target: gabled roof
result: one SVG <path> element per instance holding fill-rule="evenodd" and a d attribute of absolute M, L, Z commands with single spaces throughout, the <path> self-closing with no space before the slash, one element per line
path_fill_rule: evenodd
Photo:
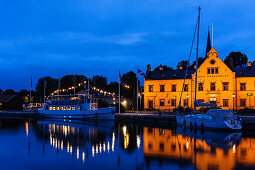
<path fill-rule="evenodd" d="M 176 79 L 184 79 L 186 70 L 179 70 L 165 71 L 161 71 L 155 70 L 157 71 L 153 71 L 149 73 L 148 72 L 148 76 L 147 74 L 145 78 L 147 80 L 159 80 Z M 196 71 L 192 69 L 193 70 L 188 70 L 187 74 L 188 74 L 186 78 L 189 79 L 191 79 L 191 75 Z"/>
<path fill-rule="evenodd" d="M 242 67 L 238 66 L 240 67 L 234 67 L 233 70 L 236 74 L 236 77 L 255 77 L 255 68 L 254 66 L 248 67 Z"/>
<path fill-rule="evenodd" d="M 18 95 L 0 95 L 0 102 L 3 103 L 9 102 L 10 100 L 16 96 Z"/>

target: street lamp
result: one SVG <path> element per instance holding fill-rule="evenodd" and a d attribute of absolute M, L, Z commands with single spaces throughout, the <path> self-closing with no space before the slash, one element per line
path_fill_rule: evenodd
<path fill-rule="evenodd" d="M 235 94 L 233 92 L 233 113 L 234 111 L 234 102 Z"/>

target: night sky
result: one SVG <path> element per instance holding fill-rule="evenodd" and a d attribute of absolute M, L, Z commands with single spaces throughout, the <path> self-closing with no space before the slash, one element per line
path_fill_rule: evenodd
<path fill-rule="evenodd" d="M 152 64 L 152 69 L 161 64 L 176 68 L 177 62 L 188 57 L 197 15 L 197 7 L 201 4 L 201 13 L 200 56 L 204 57 L 208 27 L 214 22 L 214 47 L 219 53 L 220 58 L 224 59 L 231 51 L 240 51 L 247 54 L 248 58 L 253 61 L 255 56 L 255 4 L 254 0 L 213 0 L 209 1 L 183 0 L 0 0 L 0 65 L 0 88 L 4 90 L 11 88 L 18 91 L 23 88 L 29 89 L 31 75 L 35 84 L 39 78 L 44 76 L 61 77 L 67 74 L 80 74 L 103 75 L 107 77 L 109 82 L 118 80 L 118 69 L 123 73 L 136 70 L 137 66 L 145 72 L 147 64 Z"/>

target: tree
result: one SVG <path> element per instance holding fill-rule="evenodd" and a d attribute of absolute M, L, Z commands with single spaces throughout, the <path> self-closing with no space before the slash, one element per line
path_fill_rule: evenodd
<path fill-rule="evenodd" d="M 7 95 L 12 95 L 17 93 L 12 89 L 8 89 L 4 91 L 4 94 Z"/>
<path fill-rule="evenodd" d="M 44 77 L 39 79 L 37 84 L 36 85 L 36 91 L 40 98 L 43 99 L 44 93 L 44 86 L 46 80 L 46 88 L 45 95 L 48 96 L 56 90 L 58 89 L 58 80 L 54 78 L 47 76 L 48 77 Z"/>
<path fill-rule="evenodd" d="M 238 66 L 241 66 L 242 64 L 246 64 L 248 60 L 248 57 L 246 56 L 247 55 L 240 52 L 232 52 L 224 59 L 224 63 L 230 67 L 230 68 Z"/>
<path fill-rule="evenodd" d="M 3 93 L 3 91 L 0 87 L 0 95 L 4 94 Z"/>
<path fill-rule="evenodd" d="M 105 90 L 109 92 L 114 92 L 112 93 L 118 94 L 119 90 L 119 83 L 117 82 L 111 82 L 111 83 L 107 85 Z"/>
<path fill-rule="evenodd" d="M 202 63 L 206 60 L 206 57 L 199 57 L 198 60 L 198 69 L 200 67 Z M 193 64 L 188 68 L 190 69 L 194 69 L 196 65 L 196 61 L 197 60 L 193 61 Z"/>
<path fill-rule="evenodd" d="M 102 76 L 96 75 L 95 77 L 94 75 L 91 81 L 92 86 L 96 86 L 94 87 L 98 88 L 102 90 L 106 90 L 105 89 L 107 85 L 107 78 Z"/>
<path fill-rule="evenodd" d="M 178 70 L 180 66 L 181 68 L 182 66 L 182 70 L 186 70 L 187 66 L 189 62 L 187 60 L 183 60 L 179 62 L 178 61 L 177 68 Z"/>
<path fill-rule="evenodd" d="M 163 67 L 163 70 L 166 71 L 172 71 L 174 69 L 171 67 L 169 67 L 165 65 L 163 66 L 161 64 L 152 71 L 159 71 L 161 66 L 162 67 Z"/>
<path fill-rule="evenodd" d="M 127 85 L 130 87 L 128 88 L 124 88 L 124 97 L 126 97 L 130 99 L 131 101 L 132 107 L 135 108 L 136 108 L 136 103 L 137 87 L 137 79 L 136 74 L 132 71 L 129 72 L 122 75 L 122 85 Z M 138 87 L 140 90 L 140 83 L 138 80 Z"/>

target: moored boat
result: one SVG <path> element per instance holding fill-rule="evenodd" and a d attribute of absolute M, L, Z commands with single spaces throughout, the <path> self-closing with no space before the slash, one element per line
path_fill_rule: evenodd
<path fill-rule="evenodd" d="M 99 108 L 98 109 L 98 104 L 96 99 L 92 98 L 87 95 L 81 94 L 76 94 L 74 95 L 55 95 L 51 96 L 49 101 L 47 101 L 43 109 L 38 110 L 39 113 L 44 115 L 45 116 L 56 118 L 71 119 L 98 120 L 114 120 L 115 116 L 115 112 L 116 108 L 115 107 Z"/>
<path fill-rule="evenodd" d="M 211 109 L 205 114 L 201 114 L 177 115 L 176 118 L 178 127 L 179 126 L 189 127 L 192 128 L 211 129 L 240 130 L 242 129 L 242 125 L 240 120 L 238 120 L 236 115 L 234 114 L 232 110 L 212 109 Z"/>

